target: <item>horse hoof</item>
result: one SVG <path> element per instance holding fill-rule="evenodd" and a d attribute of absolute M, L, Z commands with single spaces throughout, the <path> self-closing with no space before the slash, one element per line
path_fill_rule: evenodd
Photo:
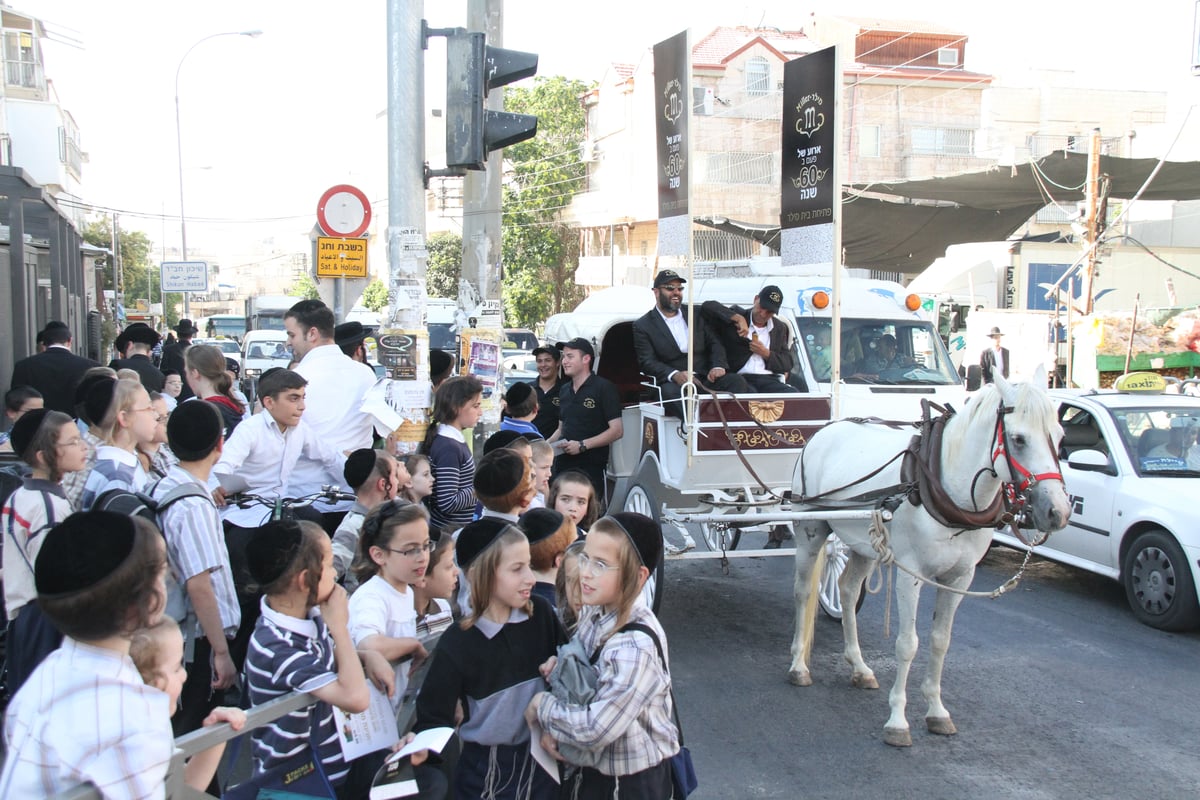
<path fill-rule="evenodd" d="M 889 728 L 885 727 L 884 734 L 884 742 L 889 745 L 895 747 L 910 747 L 912 743 L 911 735 L 909 729 Z"/>
<path fill-rule="evenodd" d="M 879 685 L 875 676 L 872 674 L 857 673 L 852 676 L 852 687 L 866 689 L 878 689 Z"/>
<path fill-rule="evenodd" d="M 802 673 L 797 670 L 790 670 L 788 674 L 787 678 L 790 683 L 796 686 L 805 687 L 812 685 L 811 673 Z"/>
<path fill-rule="evenodd" d="M 949 736 L 957 734 L 957 730 L 950 717 L 927 717 L 926 722 L 927 728 L 930 733 Z"/>

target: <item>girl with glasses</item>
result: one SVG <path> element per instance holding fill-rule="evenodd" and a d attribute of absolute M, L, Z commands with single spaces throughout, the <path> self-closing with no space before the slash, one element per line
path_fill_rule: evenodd
<path fill-rule="evenodd" d="M 363 521 L 353 570 L 360 584 L 349 600 L 349 633 L 357 649 L 379 651 L 395 669 L 395 690 L 391 698 L 393 707 L 398 709 L 403 699 L 410 669 L 429 655 L 417 637 L 417 616 L 412 585 L 424 582 L 433 543 L 430 539 L 428 515 L 423 507 L 400 500 L 390 500 L 377 505 Z"/>

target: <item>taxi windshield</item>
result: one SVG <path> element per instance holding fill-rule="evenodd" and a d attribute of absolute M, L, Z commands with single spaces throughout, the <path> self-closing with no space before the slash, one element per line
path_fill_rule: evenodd
<path fill-rule="evenodd" d="M 1200 414 L 1194 406 L 1161 406 L 1113 409 L 1113 418 L 1130 457 L 1140 475 L 1184 474 L 1200 471 L 1200 448 L 1197 444 L 1197 435 L 1200 430 Z"/>
<path fill-rule="evenodd" d="M 922 320 L 891 320 L 844 318 L 842 322 L 841 375 L 845 383 L 885 385 L 953 385 L 961 382 L 940 339 L 929 322 Z M 817 382 L 830 382 L 832 367 L 832 322 L 828 319 L 807 318 L 798 321 L 801 345 L 805 348 Z"/>

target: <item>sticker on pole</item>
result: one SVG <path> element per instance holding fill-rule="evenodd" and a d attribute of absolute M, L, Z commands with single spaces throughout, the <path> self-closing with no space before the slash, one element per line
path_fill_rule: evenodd
<path fill-rule="evenodd" d="M 208 291 L 208 269 L 206 261 L 185 261 L 181 262 L 161 262 L 161 291 L 167 293 L 181 292 L 190 293 Z"/>

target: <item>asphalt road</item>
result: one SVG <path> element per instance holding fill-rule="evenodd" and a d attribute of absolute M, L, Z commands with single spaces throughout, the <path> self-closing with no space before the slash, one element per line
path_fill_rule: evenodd
<path fill-rule="evenodd" d="M 895 677 L 894 636 L 883 636 L 884 595 L 869 595 L 859 615 L 861 648 L 883 687 L 878 691 L 851 688 L 839 623 L 819 614 L 811 667 L 815 685 L 801 689 L 786 682 L 794 610 L 791 598 L 792 558 L 732 559 L 728 577 L 714 561 L 670 561 L 660 617 L 668 633 L 674 683 L 687 745 L 692 752 L 701 784 L 693 800 L 759 798 L 1176 798 L 1200 796 L 1200 689 L 1196 686 L 1200 633 L 1170 634 L 1136 623 L 1117 583 L 1035 558 L 1018 588 L 997 600 L 966 598 L 959 609 L 942 682 L 943 700 L 960 732 L 952 738 L 926 733 L 919 685 L 924 676 L 933 592 L 923 588 L 918 626 L 921 644 L 909 678 L 908 711 L 914 746 L 900 750 L 882 743 L 882 728 L 888 716 L 888 692 Z M 994 547 L 977 570 L 973 589 L 994 589 L 1018 569 L 1022 555 Z"/>

